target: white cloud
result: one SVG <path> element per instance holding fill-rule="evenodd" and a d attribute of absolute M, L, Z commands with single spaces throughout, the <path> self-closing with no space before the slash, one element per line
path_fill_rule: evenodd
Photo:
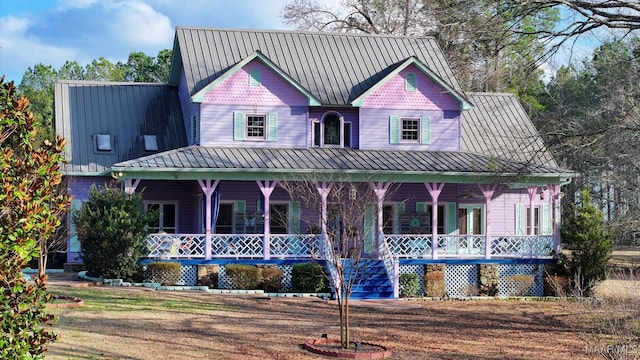
<path fill-rule="evenodd" d="M 61 11 L 69 9 L 84 9 L 88 8 L 97 3 L 98 3 L 99 0 L 58 0 L 58 10 Z"/>
<path fill-rule="evenodd" d="M 117 40 L 137 46 L 164 45 L 171 42 L 174 30 L 169 17 L 155 10 L 147 4 L 141 1 L 124 1 L 113 4 L 109 10 L 113 11 L 110 17 L 110 29 Z"/>

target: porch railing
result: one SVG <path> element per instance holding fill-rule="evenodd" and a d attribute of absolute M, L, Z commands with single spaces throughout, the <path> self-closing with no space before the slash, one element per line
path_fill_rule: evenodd
<path fill-rule="evenodd" d="M 388 278 L 389 278 L 394 290 L 394 296 L 395 298 L 399 297 L 399 266 L 397 256 L 392 253 L 388 244 L 384 236 L 380 236 L 378 244 L 378 251 L 381 259 L 383 260 Z"/>
<path fill-rule="evenodd" d="M 148 258 L 158 258 L 194 259 L 206 257 L 204 234 L 151 234 L 147 236 Z M 507 235 L 490 238 L 490 257 L 503 258 L 553 258 L 553 236 L 535 236 Z M 328 241 L 320 235 L 310 234 L 271 234 L 269 248 L 271 256 L 275 258 L 318 258 L 327 259 L 326 247 L 330 246 L 324 243 Z M 212 234 L 211 239 L 211 258 L 263 258 L 264 238 L 262 234 Z M 486 257 L 486 237 L 478 235 L 440 235 L 437 239 L 437 255 L 441 258 L 477 258 Z M 432 235 L 390 234 L 383 237 L 390 254 L 397 258 L 421 258 L 430 259 L 432 255 Z"/>

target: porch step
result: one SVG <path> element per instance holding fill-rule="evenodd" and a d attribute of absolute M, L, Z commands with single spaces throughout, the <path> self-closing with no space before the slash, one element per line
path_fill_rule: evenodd
<path fill-rule="evenodd" d="M 358 272 L 354 281 L 350 298 L 352 300 L 381 299 L 390 299 L 394 298 L 393 286 L 387 274 L 383 260 L 360 259 L 357 264 L 354 260 L 345 259 L 345 282 L 352 281 L 349 277 L 351 273 L 350 269 L 354 266 L 364 266 Z M 335 297 L 335 289 L 332 290 Z"/>

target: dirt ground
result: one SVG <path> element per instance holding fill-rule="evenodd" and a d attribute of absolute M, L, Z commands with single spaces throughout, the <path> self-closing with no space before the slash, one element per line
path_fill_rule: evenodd
<path fill-rule="evenodd" d="M 306 352 L 301 346 L 304 341 L 316 338 L 326 332 L 330 338 L 340 338 L 335 302 L 312 298 L 267 298 L 259 296 L 216 295 L 199 292 L 164 292 L 135 288 L 94 287 L 113 301 L 95 306 L 89 297 L 82 308 L 52 309 L 60 318 L 55 330 L 62 338 L 49 346 L 46 359 L 320 359 L 324 357 Z M 365 340 L 387 346 L 393 351 L 393 359 L 590 359 L 598 356 L 587 354 L 583 333 L 576 319 L 583 311 L 572 301 L 552 301 L 479 300 L 475 301 L 414 301 L 399 300 L 388 302 L 354 302 L 352 306 L 351 331 L 353 340 Z M 69 293 L 68 283 L 53 278 L 48 288 L 54 293 Z M 146 303 L 129 304 L 125 299 L 144 298 Z M 155 311 L 157 303 L 162 303 L 165 310 Z"/>

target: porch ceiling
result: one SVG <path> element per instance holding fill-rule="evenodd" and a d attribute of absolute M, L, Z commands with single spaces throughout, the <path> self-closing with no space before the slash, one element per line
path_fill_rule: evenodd
<path fill-rule="evenodd" d="M 527 184 L 547 184 L 562 183 L 575 176 L 573 171 L 504 160 L 466 152 L 447 152 L 368 150 L 336 148 L 306 148 L 302 149 L 280 148 L 242 148 L 191 146 L 118 163 L 111 167 L 112 176 L 116 178 L 155 179 L 182 179 L 186 180 L 205 179 L 236 180 L 329 180 L 354 181 L 423 182 L 489 183 L 493 182 Z"/>

